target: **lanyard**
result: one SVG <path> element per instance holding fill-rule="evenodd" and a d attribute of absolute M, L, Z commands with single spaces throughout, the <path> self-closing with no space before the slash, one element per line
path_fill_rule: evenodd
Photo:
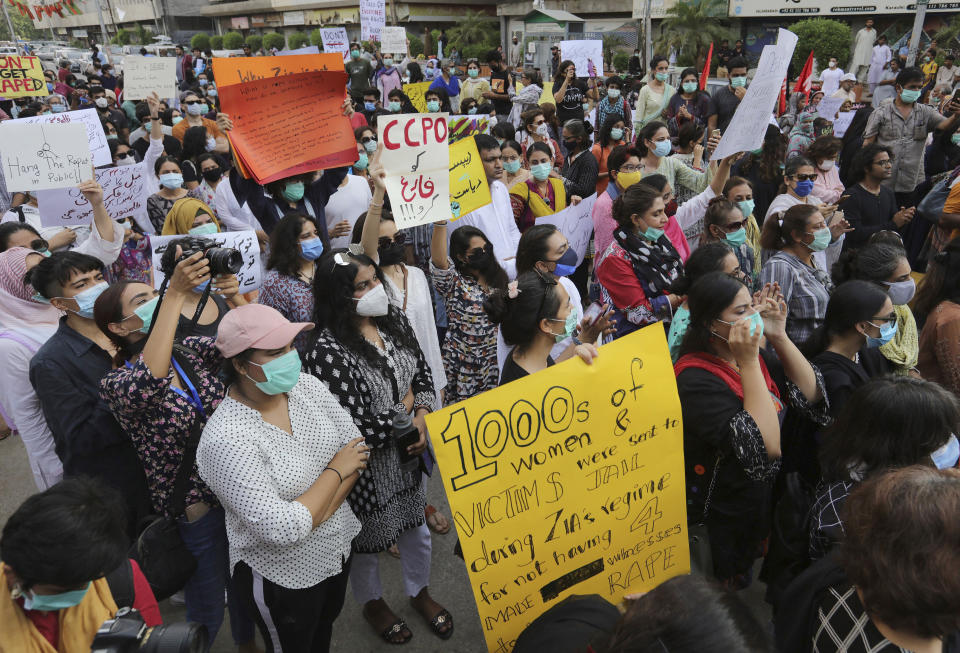
<path fill-rule="evenodd" d="M 204 406 L 195 387 L 176 360 L 171 359 L 171 363 L 178 374 L 181 380 L 187 387 L 189 391 L 189 395 L 185 392 L 173 386 L 170 387 L 179 394 L 183 396 L 195 406 L 201 415 L 205 415 Z"/>

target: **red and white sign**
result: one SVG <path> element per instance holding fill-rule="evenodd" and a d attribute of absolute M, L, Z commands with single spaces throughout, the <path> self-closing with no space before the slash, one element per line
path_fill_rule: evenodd
<path fill-rule="evenodd" d="M 377 121 L 379 142 L 383 145 L 381 160 L 387 174 L 386 185 L 397 227 L 404 228 L 451 218 L 449 187 L 450 182 L 447 113 L 427 114 L 402 114 Z"/>

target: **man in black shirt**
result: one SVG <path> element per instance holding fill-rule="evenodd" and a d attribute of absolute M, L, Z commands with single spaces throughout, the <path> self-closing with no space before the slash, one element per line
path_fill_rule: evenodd
<path fill-rule="evenodd" d="M 730 48 L 728 39 L 723 39 L 719 47 L 716 51 L 717 67 L 717 77 L 724 78 L 728 76 L 728 65 L 729 59 L 733 56 Z"/>
<path fill-rule="evenodd" d="M 639 49 L 635 50 L 628 63 L 628 74 L 632 76 L 641 75 L 642 67 L 640 59 L 640 53 Z"/>
<path fill-rule="evenodd" d="M 851 164 L 851 173 L 852 181 L 859 181 L 846 188 L 839 202 L 839 206 L 853 231 L 847 234 L 842 249 L 855 248 L 865 245 L 872 234 L 885 230 L 898 231 L 913 219 L 915 212 L 915 207 L 897 209 L 897 201 L 894 193 L 889 186 L 882 183 L 892 177 L 892 149 L 874 143 L 864 147 L 855 156 Z"/>
<path fill-rule="evenodd" d="M 369 60 L 361 56 L 361 51 L 358 43 L 354 42 L 350 44 L 350 60 L 345 63 L 345 69 L 349 77 L 351 98 L 355 104 L 359 105 L 362 101 L 364 93 L 372 88 L 370 82 L 373 75 L 373 70 Z"/>
<path fill-rule="evenodd" d="M 551 77 L 556 76 L 558 67 L 561 61 L 559 49 L 557 45 L 553 45 L 551 48 Z"/>
<path fill-rule="evenodd" d="M 490 78 L 491 91 L 482 93 L 482 97 L 492 102 L 497 115 L 498 122 L 506 121 L 512 109 L 510 98 L 514 93 L 514 88 L 510 81 L 510 77 L 504 67 L 502 54 L 497 50 L 491 50 L 487 53 L 486 60 L 491 71 Z"/>
<path fill-rule="evenodd" d="M 709 130 L 719 129 L 724 132 L 746 92 L 747 62 L 739 57 L 734 57 L 728 61 L 729 71 L 729 84 L 713 94 L 710 103 L 708 126 Z"/>

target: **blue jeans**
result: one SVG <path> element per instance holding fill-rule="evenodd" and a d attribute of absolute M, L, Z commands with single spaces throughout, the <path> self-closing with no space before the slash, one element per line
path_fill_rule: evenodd
<path fill-rule="evenodd" d="M 189 522 L 182 516 L 178 521 L 178 528 L 185 545 L 197 560 L 197 569 L 184 588 L 187 617 L 189 621 L 202 624 L 207 628 L 210 647 L 215 640 L 224 618 L 224 593 L 226 589 L 231 619 L 231 629 L 234 642 L 239 644 L 248 642 L 254 638 L 254 623 L 245 609 L 235 597 L 230 579 L 228 544 L 225 526 L 225 514 L 223 508 L 214 508 L 194 522 Z"/>

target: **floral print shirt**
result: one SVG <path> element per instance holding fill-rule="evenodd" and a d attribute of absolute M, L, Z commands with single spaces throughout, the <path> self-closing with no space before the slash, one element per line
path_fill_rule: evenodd
<path fill-rule="evenodd" d="M 311 286 L 301 278 L 287 275 L 274 270 L 268 270 L 265 275 L 258 299 L 258 303 L 269 306 L 275 309 L 291 322 L 308 322 L 312 321 L 314 302 Z M 301 332 L 294 340 L 295 348 L 303 355 L 306 351 L 307 345 L 310 332 Z"/>
<path fill-rule="evenodd" d="M 168 508 L 175 477 L 184 453 L 184 447 L 197 420 L 205 421 L 225 396 L 226 390 L 218 375 L 222 359 L 211 338 L 189 337 L 183 340 L 181 351 L 200 382 L 196 389 L 206 414 L 201 417 L 189 397 L 189 391 L 173 387 L 174 369 L 172 365 L 166 378 L 155 378 L 140 356 L 136 362 L 111 371 L 101 381 L 101 396 L 131 440 L 143 465 L 154 511 L 168 517 L 175 517 Z M 220 505 L 215 495 L 201 479 L 195 467 L 187 486 L 186 506 L 202 501 L 212 506 Z"/>

